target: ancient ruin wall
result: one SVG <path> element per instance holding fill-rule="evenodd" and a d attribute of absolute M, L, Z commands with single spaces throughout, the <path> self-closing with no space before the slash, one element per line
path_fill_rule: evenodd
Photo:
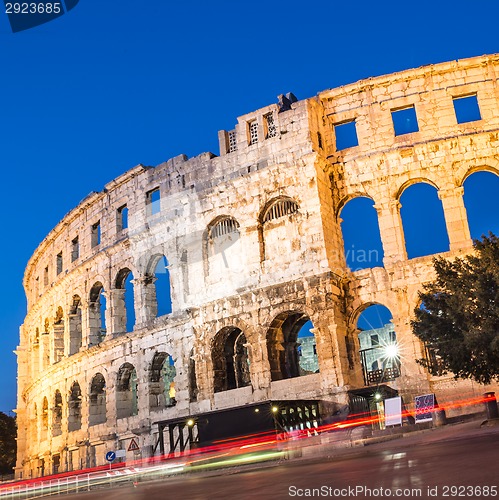
<path fill-rule="evenodd" d="M 356 271 L 349 278 L 350 296 L 348 317 L 348 330 L 353 342 L 357 342 L 356 321 L 361 311 L 369 304 L 383 304 L 392 311 L 397 338 L 404 348 L 402 375 L 396 385 L 407 397 L 428 389 L 440 393 L 440 401 L 444 402 L 481 394 L 484 388 L 470 382 L 455 382 L 452 377 L 429 377 L 425 370 L 413 360 L 423 358 L 422 346 L 412 335 L 409 324 L 419 303 L 418 294 L 422 284 L 433 278 L 432 255 L 408 259 L 400 212 L 401 208 L 400 197 L 409 186 L 418 183 L 426 183 L 436 188 L 442 204 L 450 247 L 443 255 L 450 258 L 470 252 L 472 243 L 463 197 L 465 180 L 475 172 L 486 171 L 499 174 L 497 151 L 499 136 L 499 87 L 497 83 L 499 56 L 493 55 L 429 66 L 366 80 L 320 93 L 314 103 L 317 116 L 316 131 L 320 133 L 323 145 L 324 169 L 330 177 L 333 194 L 334 219 L 340 223 L 342 209 L 352 199 L 362 196 L 372 199 L 377 213 L 384 254 L 384 267 Z M 419 131 L 396 136 L 391 112 L 414 107 Z M 454 104 L 456 99 L 476 95 L 481 119 L 458 124 Z M 335 138 L 336 125 L 355 120 L 358 146 L 337 150 Z"/>
<path fill-rule="evenodd" d="M 138 166 L 109 183 L 102 192 L 91 194 L 56 226 L 35 252 L 26 269 L 24 284 L 28 300 L 28 313 L 20 332 L 18 409 L 19 435 L 18 475 L 32 475 L 101 464 L 106 450 L 126 448 L 133 437 L 138 440 L 142 456 L 150 454 L 157 439 L 156 421 L 268 399 L 329 399 L 340 404 L 347 403 L 346 390 L 363 387 L 356 323 L 361 310 L 373 303 L 385 304 L 392 313 L 397 336 L 405 350 L 401 376 L 392 384 L 407 398 L 421 391 L 441 391 L 440 399 L 451 400 L 483 389 L 466 382 L 455 383 L 450 377 L 431 377 L 415 361 L 423 353 L 409 326 L 421 284 L 432 277 L 431 256 L 408 260 L 401 223 L 399 198 L 404 189 L 415 182 L 427 182 L 436 187 L 442 200 L 450 243 L 449 257 L 470 251 L 471 243 L 461 189 L 468 174 L 481 169 L 499 173 L 495 152 L 498 140 L 499 108 L 496 72 L 499 57 L 490 56 L 426 67 L 371 79 L 321 93 L 315 98 L 297 102 L 290 98 L 239 118 L 234 131 L 220 131 L 220 157 L 207 153 L 191 159 L 180 156 L 154 168 Z M 346 268 L 340 224 L 342 207 L 355 196 L 371 197 L 377 210 L 384 253 L 384 267 L 351 272 Z M 313 320 L 320 372 L 278 381 L 273 353 L 281 326 L 293 314 Z M 229 391 L 216 388 L 217 357 L 213 355 L 218 339 L 235 328 L 244 333 L 249 361 L 248 382 Z M 158 402 L 154 364 L 166 353 L 175 363 L 175 405 Z M 161 256 L 167 257 L 173 311 L 157 318 L 154 268 Z M 453 107 L 453 98 L 476 94 L 482 120 L 458 125 Z M 414 106 L 420 131 L 395 136 L 391 110 Z M 338 151 L 335 138 L 336 125 L 355 119 L 359 145 Z M 127 403 L 119 392 L 132 365 L 136 372 L 137 409 L 123 417 Z M 124 280 L 128 272 L 133 273 L 135 328 L 127 332 L 125 321 Z M 96 299 L 104 289 L 106 335 L 100 338 Z M 213 248 L 213 233 L 233 235 L 223 248 Z M 125 204 L 128 210 L 128 227 L 123 230 L 120 215 Z M 102 378 L 106 386 L 95 396 L 91 385 Z"/>

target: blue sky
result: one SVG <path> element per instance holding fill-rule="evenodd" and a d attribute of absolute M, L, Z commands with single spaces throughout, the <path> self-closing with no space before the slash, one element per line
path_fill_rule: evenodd
<path fill-rule="evenodd" d="M 277 1 L 230 2 L 226 1 L 110 0 L 83 0 L 67 14 L 45 25 L 13 35 L 5 14 L 0 12 L 0 164 L 2 171 L 2 194 L 0 200 L 3 234 L 0 250 L 4 277 L 0 295 L 0 347 L 4 379 L 0 411 L 11 411 L 15 406 L 16 365 L 13 351 L 18 343 L 18 327 L 22 323 L 26 306 L 21 283 L 25 265 L 36 246 L 64 215 L 91 191 L 101 190 L 105 183 L 139 163 L 154 165 L 179 154 L 195 155 L 208 150 L 218 154 L 217 130 L 232 129 L 238 116 L 276 101 L 276 95 L 291 91 L 299 98 L 311 97 L 320 91 L 368 77 L 447 60 L 499 52 L 497 25 L 499 3 L 491 1 L 394 2 Z"/>

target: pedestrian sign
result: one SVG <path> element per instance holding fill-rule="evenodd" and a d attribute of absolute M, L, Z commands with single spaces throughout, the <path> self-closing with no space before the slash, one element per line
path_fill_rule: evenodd
<path fill-rule="evenodd" d="M 130 444 L 128 448 L 128 451 L 135 451 L 139 450 L 139 447 L 135 438 L 132 438 Z"/>

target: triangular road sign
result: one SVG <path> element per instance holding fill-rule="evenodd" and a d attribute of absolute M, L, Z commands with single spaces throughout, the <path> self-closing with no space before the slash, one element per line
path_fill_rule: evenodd
<path fill-rule="evenodd" d="M 135 439 L 136 438 L 132 438 L 130 444 L 128 448 L 128 451 L 135 451 L 139 450 L 139 447 Z"/>

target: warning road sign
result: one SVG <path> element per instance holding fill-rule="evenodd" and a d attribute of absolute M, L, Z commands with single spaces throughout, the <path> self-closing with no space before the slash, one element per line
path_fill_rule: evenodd
<path fill-rule="evenodd" d="M 139 447 L 135 439 L 136 438 L 132 438 L 130 444 L 128 448 L 128 451 L 135 451 L 139 450 Z"/>

